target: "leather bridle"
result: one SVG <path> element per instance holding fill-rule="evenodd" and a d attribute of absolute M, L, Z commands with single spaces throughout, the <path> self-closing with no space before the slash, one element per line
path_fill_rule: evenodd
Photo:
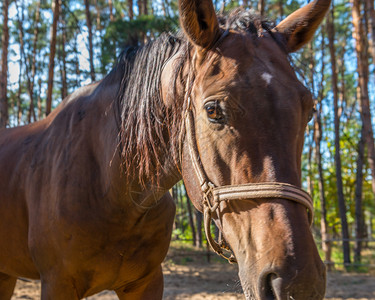
<path fill-rule="evenodd" d="M 194 171 L 198 179 L 202 193 L 203 199 L 204 227 L 207 240 L 214 252 L 226 259 L 231 263 L 237 262 L 233 254 L 229 257 L 224 254 L 223 249 L 231 250 L 227 245 L 219 244 L 212 238 L 210 227 L 213 213 L 217 213 L 216 214 L 220 220 L 220 202 L 237 200 L 238 201 L 253 201 L 256 199 L 270 199 L 275 198 L 280 199 L 284 199 L 296 202 L 303 205 L 307 208 L 310 226 L 313 220 L 313 201 L 311 197 L 307 192 L 296 186 L 290 184 L 274 182 L 256 183 L 250 183 L 226 186 L 215 186 L 208 178 L 200 161 L 200 157 L 195 136 L 195 130 L 193 114 L 191 104 L 190 96 L 187 96 L 188 100 L 185 122 L 188 151 Z"/>

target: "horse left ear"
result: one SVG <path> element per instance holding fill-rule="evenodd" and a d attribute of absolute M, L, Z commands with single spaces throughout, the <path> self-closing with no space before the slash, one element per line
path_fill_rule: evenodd
<path fill-rule="evenodd" d="M 287 44 L 287 51 L 292 52 L 296 51 L 299 49 L 312 39 L 313 35 L 324 18 L 330 6 L 331 0 L 316 0 L 299 9 L 290 15 L 273 29 L 274 33 L 275 32 L 281 33 L 286 38 Z"/>
<path fill-rule="evenodd" d="M 179 0 L 179 4 L 180 22 L 184 30 L 189 38 L 194 44 L 202 49 L 209 49 L 214 43 L 217 39 L 220 34 L 218 21 L 213 4 L 212 0 Z"/>

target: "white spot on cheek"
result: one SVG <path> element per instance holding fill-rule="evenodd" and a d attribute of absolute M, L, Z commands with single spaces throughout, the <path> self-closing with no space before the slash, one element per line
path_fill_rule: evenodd
<path fill-rule="evenodd" d="M 265 81 L 267 85 L 269 85 L 273 76 L 271 74 L 267 73 L 263 73 L 261 76 L 264 81 Z"/>

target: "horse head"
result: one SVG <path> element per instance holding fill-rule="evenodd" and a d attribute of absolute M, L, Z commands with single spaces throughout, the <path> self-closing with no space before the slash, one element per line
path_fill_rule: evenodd
<path fill-rule="evenodd" d="M 211 0 L 179 0 L 181 25 L 187 37 L 190 62 L 183 70 L 184 84 L 180 92 L 184 98 L 185 124 L 181 163 L 182 175 L 189 195 L 197 209 L 205 212 L 207 230 L 212 217 L 223 234 L 225 240 L 233 252 L 238 263 L 240 280 L 247 299 L 322 299 L 325 291 L 325 268 L 320 258 L 310 230 L 311 199 L 301 191 L 301 157 L 304 140 L 304 131 L 314 108 L 311 93 L 297 78 L 289 60 L 289 53 L 296 51 L 308 42 L 323 19 L 330 5 L 330 0 L 316 0 L 301 8 L 274 27 L 257 16 L 243 11 L 237 11 L 225 18 L 217 17 Z M 231 195 L 222 201 L 215 199 L 224 193 L 222 187 L 226 187 Z M 165 73 L 162 77 L 162 87 L 170 84 Z M 166 63 L 165 70 L 173 66 L 174 58 Z M 236 197 L 236 187 L 245 191 Z M 301 194 L 293 199 L 283 194 Z M 260 187 L 259 193 L 248 190 Z M 279 184 L 282 192 L 275 192 Z M 270 193 L 263 193 L 267 187 Z"/>

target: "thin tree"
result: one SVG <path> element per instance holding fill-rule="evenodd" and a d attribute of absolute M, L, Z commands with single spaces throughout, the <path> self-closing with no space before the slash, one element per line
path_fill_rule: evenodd
<path fill-rule="evenodd" d="M 329 270 L 331 267 L 331 256 L 332 250 L 331 243 L 329 239 L 329 230 L 327 212 L 327 202 L 325 194 L 324 176 L 322 164 L 321 144 L 322 138 L 322 124 L 321 120 L 322 110 L 322 105 L 319 105 L 319 108 L 314 118 L 315 134 L 314 138 L 315 142 L 315 158 L 318 170 L 318 183 L 320 199 L 320 205 L 321 215 L 320 224 L 321 228 L 322 248 L 324 255 L 325 259 L 324 260 Z"/>
<path fill-rule="evenodd" d="M 336 53 L 334 41 L 335 39 L 334 16 L 334 8 L 332 5 L 331 13 L 327 23 L 328 31 L 328 36 L 330 53 L 332 77 L 331 76 L 332 84 L 333 95 L 334 113 L 334 121 L 335 143 L 335 158 L 336 178 L 336 182 L 338 202 L 341 224 L 342 237 L 343 241 L 343 246 L 344 264 L 350 264 L 350 255 L 349 236 L 347 219 L 346 214 L 346 207 L 344 195 L 343 190 L 342 173 L 340 138 L 340 122 L 338 100 L 339 100 L 338 91 L 338 83 L 336 61 Z"/>
<path fill-rule="evenodd" d="M 265 8 L 265 0 L 259 0 L 258 3 L 258 11 L 261 16 L 264 16 Z"/>
<path fill-rule="evenodd" d="M 9 37 L 8 18 L 9 4 L 9 0 L 3 0 L 2 15 L 3 13 L 3 29 L 1 42 L 2 48 L 1 60 L 0 65 L 0 124 L 0 128 L 6 127 L 8 123 L 8 106 L 7 87 L 8 79 L 7 81 L 8 65 L 8 55 Z"/>
<path fill-rule="evenodd" d="M 142 0 L 143 4 L 142 2 L 143 13 L 141 14 L 145 15 L 148 15 L 148 0 Z"/>
<path fill-rule="evenodd" d="M 53 0 L 52 3 L 53 17 L 53 21 L 50 33 L 51 38 L 50 41 L 50 53 L 49 57 L 48 76 L 48 86 L 47 90 L 46 109 L 46 115 L 47 115 L 51 112 L 52 104 L 52 95 L 53 87 L 54 73 L 56 48 L 56 44 L 57 26 L 59 18 L 60 6 L 60 1 L 58 0 Z"/>
<path fill-rule="evenodd" d="M 133 5 L 133 0 L 127 0 L 128 6 L 128 15 L 130 20 L 133 20 L 134 16 Z"/>
<path fill-rule="evenodd" d="M 63 99 L 68 96 L 67 77 L 66 54 L 66 51 L 65 46 L 67 42 L 66 24 L 65 19 L 65 14 L 63 6 L 60 7 L 61 11 L 60 15 L 61 29 L 60 49 L 59 54 L 60 67 L 61 85 L 61 98 Z"/>
<path fill-rule="evenodd" d="M 75 82 L 77 87 L 79 87 L 81 85 L 80 78 L 81 73 L 80 68 L 79 61 L 78 44 L 78 40 L 77 42 L 78 36 L 77 32 L 76 34 L 75 32 L 75 36 L 73 40 L 74 62 L 75 70 Z"/>
<path fill-rule="evenodd" d="M 183 192 L 186 197 L 187 206 L 188 212 L 189 223 L 192 231 L 193 242 L 193 246 L 197 246 L 197 238 L 195 226 L 194 222 L 192 209 L 190 200 L 188 195 L 186 191 L 185 185 L 182 182 L 181 187 L 183 190 Z"/>
<path fill-rule="evenodd" d="M 40 77 L 38 80 L 37 101 L 37 105 L 38 119 L 41 119 L 43 117 L 42 106 L 42 101 L 41 97 L 42 91 L 42 80 Z"/>
<path fill-rule="evenodd" d="M 354 251 L 354 261 L 358 263 L 361 261 L 362 240 L 364 236 L 363 227 L 364 221 L 363 223 L 362 202 L 362 196 L 363 174 L 364 152 L 365 145 L 363 133 L 363 127 L 362 125 L 361 137 L 358 143 L 358 150 L 357 163 L 356 161 L 357 167 L 356 174 L 355 197 L 355 225 L 356 241 Z"/>
<path fill-rule="evenodd" d="M 138 14 L 139 16 L 143 15 L 143 1 L 141 0 L 137 0 L 138 12 Z"/>
<path fill-rule="evenodd" d="M 110 22 L 113 22 L 114 21 L 113 8 L 113 4 L 112 0 L 108 0 L 108 6 L 109 10 Z"/>
<path fill-rule="evenodd" d="M 22 92 L 23 88 L 22 84 L 23 70 L 24 55 L 25 53 L 24 49 L 23 36 L 23 30 L 24 10 L 24 6 L 22 2 L 21 15 L 21 17 L 19 13 L 18 0 L 15 1 L 17 12 L 17 16 L 18 26 L 19 28 L 18 33 L 20 48 L 19 72 L 18 90 L 17 101 L 17 125 L 21 125 L 22 116 L 23 112 L 22 111 Z M 27 64 L 26 66 L 26 74 L 27 72 Z"/>
<path fill-rule="evenodd" d="M 203 248 L 202 228 L 203 216 L 203 214 L 199 211 L 195 209 L 196 228 L 196 235 L 197 245 L 199 248 Z"/>
<path fill-rule="evenodd" d="M 364 129 L 364 138 L 367 149 L 367 157 L 372 175 L 372 190 L 375 196 L 375 150 L 374 135 L 372 127 L 372 118 L 370 109 L 370 105 L 368 89 L 368 59 L 367 55 L 366 38 L 361 12 L 360 4 L 360 0 L 351 0 L 352 6 L 353 37 L 356 43 L 357 64 L 358 78 L 358 83 L 360 94 L 359 100 L 360 104 L 360 111 Z"/>
<path fill-rule="evenodd" d="M 26 54 L 24 44 L 24 2 L 21 3 L 21 13 L 20 15 L 18 1 L 15 1 L 17 12 L 18 27 L 20 50 L 20 54 L 21 60 L 27 57 L 27 62 L 25 65 L 25 73 L 27 81 L 27 90 L 29 95 L 30 101 L 27 117 L 28 123 L 31 123 L 32 116 L 35 122 L 36 118 L 34 107 L 33 90 L 34 85 L 36 53 L 36 40 L 38 36 L 39 12 L 40 5 L 40 1 L 37 7 L 34 25 L 36 28 L 34 31 L 34 38 L 32 60 L 32 64 L 31 77 L 29 72 L 30 58 Z M 22 111 L 19 111 L 18 117 L 18 121 L 20 122 Z M 22 61 L 19 65 L 23 65 Z"/>
<path fill-rule="evenodd" d="M 372 0 L 366 0 L 366 5 L 365 14 L 367 11 L 368 20 L 369 18 L 368 27 L 368 31 L 370 35 L 369 44 L 370 46 L 373 59 L 375 62 L 375 16 L 374 1 Z"/>
<path fill-rule="evenodd" d="M 42 1 L 38 0 L 37 2 L 35 14 L 35 18 L 33 34 L 33 47 L 31 59 L 31 70 L 30 83 L 28 86 L 30 101 L 30 105 L 28 114 L 28 118 L 29 124 L 31 121 L 31 116 L 33 116 L 35 121 L 36 119 L 34 107 L 34 97 L 33 99 L 35 82 L 36 68 L 37 47 L 37 43 L 39 35 L 40 10 L 41 2 Z"/>
<path fill-rule="evenodd" d="M 94 60 L 93 47 L 93 41 L 92 24 L 90 11 L 90 7 L 89 0 L 84 0 L 86 17 L 86 22 L 88 33 L 88 37 L 89 47 L 88 52 L 89 50 L 89 58 L 90 70 L 90 74 L 92 82 L 96 81 L 95 76 Z"/>
<path fill-rule="evenodd" d="M 325 80 L 324 76 L 325 72 L 325 63 L 324 58 L 322 61 L 320 74 L 322 74 L 322 77 L 320 81 L 318 100 L 317 110 L 314 116 L 314 124 L 315 160 L 317 165 L 318 171 L 318 184 L 320 199 L 321 218 L 320 221 L 321 228 L 322 248 L 324 255 L 325 259 L 324 259 L 328 269 L 331 269 L 331 254 L 332 250 L 331 243 L 329 240 L 329 230 L 327 212 L 327 202 L 325 194 L 325 181 L 322 162 L 321 144 L 323 131 L 321 118 L 322 114 L 322 101 L 324 97 L 323 93 L 324 91 L 324 84 Z M 325 32 L 323 27 L 322 30 L 321 57 L 325 57 Z"/>
<path fill-rule="evenodd" d="M 313 148 L 315 132 L 315 127 L 307 126 L 307 136 L 309 137 L 308 142 L 308 151 L 307 155 L 308 159 L 307 170 L 307 190 L 310 195 L 314 198 L 314 190 L 313 167 Z M 308 44 L 308 49 L 309 63 L 307 72 L 309 75 L 309 81 L 311 85 L 311 90 L 313 95 L 315 95 L 315 79 L 314 75 L 315 71 L 315 59 L 314 55 L 315 53 L 313 44 L 315 43 L 313 41 Z"/>
<path fill-rule="evenodd" d="M 280 19 L 283 19 L 284 17 L 284 5 L 283 0 L 278 0 L 278 4 L 279 12 Z"/>
<path fill-rule="evenodd" d="M 96 11 L 96 27 L 99 32 L 101 29 L 101 22 L 100 13 L 100 9 L 99 5 L 98 0 L 94 0 L 94 3 Z"/>

